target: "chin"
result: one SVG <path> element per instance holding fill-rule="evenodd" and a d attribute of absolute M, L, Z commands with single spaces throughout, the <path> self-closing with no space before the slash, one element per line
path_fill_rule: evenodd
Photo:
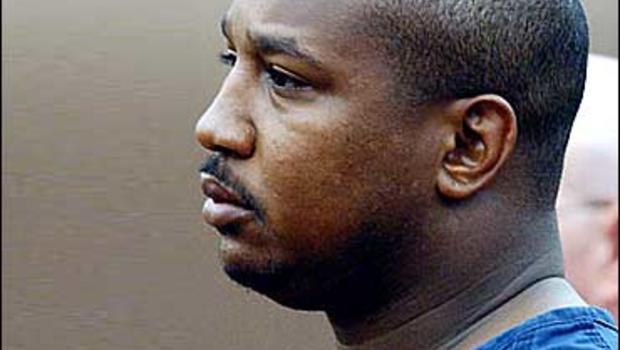
<path fill-rule="evenodd" d="M 380 280 L 381 269 L 373 269 L 372 261 L 382 261 L 377 257 L 386 255 L 386 239 L 362 237 L 349 244 L 345 244 L 328 252 L 322 252 L 315 250 L 304 252 L 295 252 L 273 245 L 255 244 L 237 239 L 224 237 L 220 249 L 220 256 L 224 271 L 231 279 L 241 285 L 267 297 L 286 307 L 308 311 L 325 311 L 352 300 L 351 290 L 360 291 L 367 287 L 370 281 Z M 371 283 L 376 287 L 380 285 Z"/>
<path fill-rule="evenodd" d="M 325 295 L 322 291 L 322 284 L 325 274 L 317 273 L 320 269 L 312 264 L 298 262 L 294 263 L 289 259 L 279 258 L 273 255 L 268 256 L 257 254 L 259 252 L 246 252 L 226 250 L 221 252 L 221 257 L 224 271 L 228 277 L 240 285 L 250 289 L 286 307 L 299 310 L 312 311 L 326 310 Z"/>
<path fill-rule="evenodd" d="M 269 269 L 251 269 L 245 266 L 241 266 L 233 264 L 225 264 L 224 269 L 225 273 L 234 281 L 244 287 L 249 288 L 283 306 L 297 310 L 312 311 L 326 310 L 326 305 L 322 302 L 323 298 L 319 297 L 320 293 L 310 290 L 307 286 L 313 284 L 307 282 L 300 275 L 293 273 L 291 269 L 283 268 L 279 266 Z"/>

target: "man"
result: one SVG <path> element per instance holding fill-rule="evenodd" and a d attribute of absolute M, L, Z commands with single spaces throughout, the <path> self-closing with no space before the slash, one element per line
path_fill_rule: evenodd
<path fill-rule="evenodd" d="M 572 130 L 566 156 L 564 173 L 558 198 L 558 216 L 567 278 L 587 302 L 603 307 L 611 311 L 616 321 L 618 320 L 618 125 L 618 59 L 597 55 L 590 55 L 586 85 L 582 104 Z"/>
<path fill-rule="evenodd" d="M 221 234 L 220 252 L 224 270 L 232 279 L 290 308 L 325 311 L 342 349 L 486 349 L 570 348 L 576 343 L 595 348 L 612 348 L 618 337 L 609 315 L 586 305 L 563 277 L 561 249 L 557 233 L 555 202 L 566 141 L 582 95 L 588 51 L 587 23 L 579 1 L 411 0 L 237 0 L 226 15 L 221 27 L 228 47 L 220 59 L 232 67 L 217 97 L 196 125 L 196 137 L 209 156 L 201 171 L 205 220 Z"/>

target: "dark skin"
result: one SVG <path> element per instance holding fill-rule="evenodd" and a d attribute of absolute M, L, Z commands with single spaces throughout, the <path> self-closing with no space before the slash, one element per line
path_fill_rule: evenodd
<path fill-rule="evenodd" d="M 345 1 L 313 1 L 273 0 L 263 1 L 235 0 L 222 25 L 229 49 L 223 57 L 232 67 L 217 98 L 195 127 L 198 140 L 210 153 L 219 155 L 231 175 L 260 205 L 260 214 L 238 221 L 235 236 L 222 235 L 221 256 L 224 268 L 234 279 L 289 307 L 326 311 L 340 344 L 354 348 L 387 349 L 469 348 L 502 330 L 538 313 L 561 305 L 581 305 L 581 301 L 561 278 L 561 258 L 556 239 L 549 238 L 556 230 L 555 213 L 528 206 L 529 200 L 519 189 L 519 165 L 509 159 L 517 144 L 518 127 L 512 107 L 500 96 L 489 94 L 462 99 L 438 101 L 415 107 L 393 99 L 392 73 L 374 43 L 347 31 L 357 7 Z"/>

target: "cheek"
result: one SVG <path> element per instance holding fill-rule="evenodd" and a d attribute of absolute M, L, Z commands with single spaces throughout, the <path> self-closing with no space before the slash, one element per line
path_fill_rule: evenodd
<path fill-rule="evenodd" d="M 363 232 L 369 225 L 404 220 L 410 213 L 416 198 L 429 198 L 418 194 L 425 190 L 433 191 L 430 158 L 420 151 L 428 148 L 416 131 L 424 128 L 414 128 L 395 122 L 395 113 L 387 112 L 384 103 L 371 103 L 371 97 L 350 102 L 334 99 L 321 103 L 321 108 L 293 109 L 277 111 L 264 106 L 257 111 L 263 117 L 255 121 L 261 136 L 257 153 L 250 171 L 256 181 L 253 185 L 265 207 L 268 227 L 285 250 L 327 252 L 343 241 Z"/>
<path fill-rule="evenodd" d="M 266 203 L 270 229 L 287 249 L 327 253 L 345 241 L 363 232 L 368 224 L 406 216 L 410 207 L 410 199 L 418 184 L 410 179 L 415 170 L 403 159 L 411 155 L 398 154 L 391 145 L 361 127 L 350 126 L 350 128 L 337 128 L 326 131 L 316 132 L 309 130 L 305 133 L 281 138 L 265 149 L 261 177 L 263 199 Z"/>
<path fill-rule="evenodd" d="M 352 189 L 357 187 L 358 179 L 351 175 L 351 166 L 357 163 L 354 150 L 358 147 L 349 132 L 356 127 L 347 123 L 346 102 L 333 98 L 325 98 L 305 106 L 295 106 L 292 102 L 281 109 L 273 109 L 270 104 L 262 104 L 256 109 L 257 116 L 255 122 L 260 136 L 255 157 L 252 161 L 252 169 L 247 169 L 254 179 L 253 187 L 259 191 L 259 197 L 264 205 L 270 230 L 288 245 L 320 245 L 324 235 L 329 235 L 331 231 L 341 231 L 337 226 L 347 226 L 342 222 L 354 220 L 338 220 L 336 213 L 342 216 L 354 212 L 355 201 L 351 200 L 355 194 Z M 335 212 L 338 207 L 343 209 Z"/>
<path fill-rule="evenodd" d="M 308 132 L 301 137 L 284 138 L 280 140 L 282 146 L 270 149 L 265 154 L 268 161 L 263 168 L 262 181 L 268 208 L 269 223 L 273 230 L 286 245 L 307 249 L 324 249 L 334 240 L 342 239 L 346 232 L 354 231 L 356 223 L 360 221 L 365 193 L 369 190 L 360 174 L 360 163 L 356 158 L 356 154 L 348 151 L 354 147 L 343 134 L 332 132 L 328 136 L 322 133 L 318 134 Z"/>

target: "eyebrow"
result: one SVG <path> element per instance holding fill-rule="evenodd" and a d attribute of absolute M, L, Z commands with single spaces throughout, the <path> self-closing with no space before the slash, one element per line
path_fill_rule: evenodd
<path fill-rule="evenodd" d="M 256 32 L 249 32 L 248 36 L 250 40 L 255 46 L 257 50 L 266 55 L 270 55 L 283 54 L 303 61 L 313 66 L 320 68 L 323 65 L 316 58 L 300 49 L 295 38 L 275 36 Z M 222 34 L 230 41 L 232 41 L 229 32 L 229 21 L 227 16 L 224 16 L 221 21 L 220 25 Z"/>
<path fill-rule="evenodd" d="M 306 62 L 315 66 L 321 66 L 320 62 L 311 55 L 302 51 L 299 47 L 296 40 L 294 38 L 286 37 L 279 37 L 256 33 L 250 33 L 249 36 L 251 40 L 259 51 L 266 55 L 270 55 L 283 54 Z"/>
<path fill-rule="evenodd" d="M 228 14 L 225 14 L 222 18 L 220 22 L 220 27 L 222 35 L 223 35 L 228 39 L 230 40 L 229 30 L 229 25 Z"/>

